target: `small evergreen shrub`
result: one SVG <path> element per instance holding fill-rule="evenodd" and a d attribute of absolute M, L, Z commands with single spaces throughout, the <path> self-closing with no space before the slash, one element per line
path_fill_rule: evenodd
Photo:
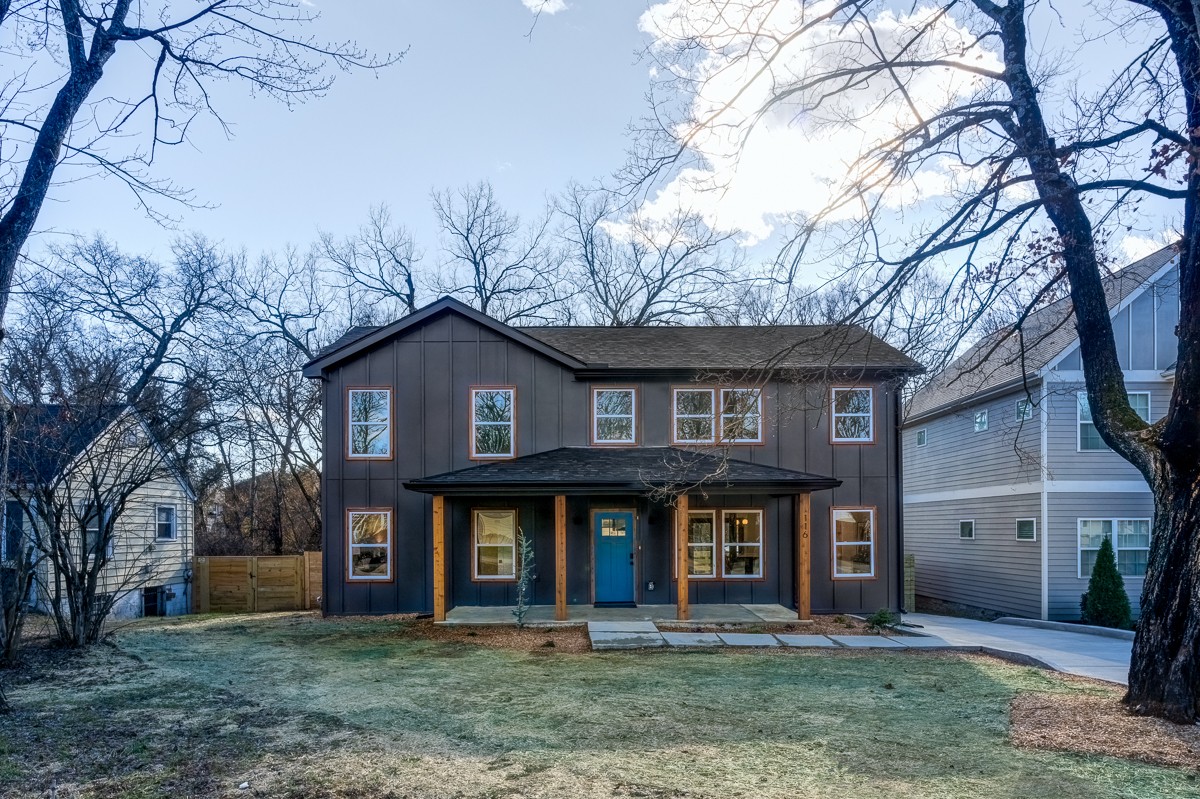
<path fill-rule="evenodd" d="M 869 629 L 880 632 L 898 622 L 897 615 L 885 608 L 881 608 L 866 619 L 866 623 Z"/>
<path fill-rule="evenodd" d="M 1099 549 L 1086 592 L 1081 596 L 1081 614 L 1084 622 L 1093 625 L 1130 630 L 1132 626 L 1131 607 L 1122 578 L 1117 569 L 1114 549 L 1110 538 L 1104 538 Z"/>
<path fill-rule="evenodd" d="M 516 620 L 518 629 L 523 629 L 526 617 L 532 605 L 535 562 L 532 542 L 524 532 L 522 528 L 518 527 L 517 544 L 519 559 L 519 569 L 516 590 L 516 605 L 512 612 Z"/>

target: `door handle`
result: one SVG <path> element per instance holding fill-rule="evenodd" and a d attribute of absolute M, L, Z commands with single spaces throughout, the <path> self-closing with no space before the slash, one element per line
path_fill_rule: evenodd
<path fill-rule="evenodd" d="M 631 552 L 629 557 L 630 559 L 630 564 L 633 565 L 635 561 L 634 556 L 635 555 Z"/>

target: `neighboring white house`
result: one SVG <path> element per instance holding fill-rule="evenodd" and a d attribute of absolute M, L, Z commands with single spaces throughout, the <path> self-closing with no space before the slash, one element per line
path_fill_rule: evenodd
<path fill-rule="evenodd" d="M 65 406 L 47 405 L 32 409 L 18 407 L 10 468 L 14 476 L 0 511 L 0 566 L 12 568 L 20 551 L 29 549 L 38 530 L 45 540 L 46 523 L 37 521 L 38 491 L 52 491 L 59 507 L 74 509 L 81 519 L 110 519 L 112 532 L 99 582 L 99 592 L 115 594 L 110 618 L 134 618 L 147 615 L 176 615 L 189 612 L 194 535 L 195 497 L 185 478 L 138 415 L 127 407 L 115 406 L 88 419 L 74 419 Z M 30 601 L 36 609 L 49 610 L 53 601 L 56 574 L 50 559 L 36 552 L 35 582 Z M 69 546 L 87 548 L 97 531 L 88 520 L 79 535 L 64 536 Z M 129 481 L 127 490 L 116 487 L 121 480 Z M 35 509 L 32 520 L 27 505 Z"/>
<path fill-rule="evenodd" d="M 917 594 L 1022 616 L 1050 619 L 1075 619 L 1101 539 L 1111 536 L 1127 590 L 1136 613 L 1148 556 L 1153 506 L 1150 490 L 1138 471 L 1101 441 L 1090 419 L 1071 303 L 1064 299 L 1028 317 L 1021 340 L 996 333 L 976 344 L 913 398 L 903 428 L 904 551 L 916 555 Z M 1150 422 L 1165 416 L 1171 394 L 1179 307 L 1177 252 L 1169 246 L 1106 277 L 1104 283 L 1125 381 L 1133 407 Z"/>

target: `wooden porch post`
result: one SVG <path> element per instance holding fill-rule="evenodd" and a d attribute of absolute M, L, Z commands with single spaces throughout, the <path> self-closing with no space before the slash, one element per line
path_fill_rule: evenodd
<path fill-rule="evenodd" d="M 677 585 L 677 620 L 686 620 L 690 619 L 689 598 L 688 563 L 688 499 L 686 495 L 680 495 L 676 501 L 676 537 Z"/>
<path fill-rule="evenodd" d="M 795 510 L 796 524 L 795 539 L 797 584 L 797 608 L 798 620 L 811 620 L 811 497 L 809 492 L 804 492 L 795 496 Z"/>
<path fill-rule="evenodd" d="M 555 619 L 559 621 L 566 621 L 568 617 L 567 608 L 566 567 L 566 497 L 558 494 L 555 498 Z"/>
<path fill-rule="evenodd" d="M 433 514 L 432 518 L 433 536 L 433 569 L 434 621 L 444 621 L 446 617 L 446 585 L 444 497 L 436 494 L 433 498 Z"/>

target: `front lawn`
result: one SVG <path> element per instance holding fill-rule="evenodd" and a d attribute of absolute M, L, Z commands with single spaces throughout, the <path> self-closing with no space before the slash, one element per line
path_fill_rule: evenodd
<path fill-rule="evenodd" d="M 1111 694 L 1107 689 L 984 658 L 928 653 L 819 653 L 731 651 L 574 654 L 556 646 L 522 651 L 420 637 L 412 623 L 390 620 L 323 620 L 303 613 L 261 616 L 213 616 L 134 624 L 85 656 L 56 656 L 52 675 L 20 678 L 9 694 L 18 711 L 0 719 L 0 796 L 56 796 L 521 797 L 954 797 L 1089 799 L 1100 797 L 1195 797 L 1200 790 L 1195 771 L 1162 768 L 1119 759 L 1014 748 L 1009 739 L 1009 705 L 1019 692 Z"/>

